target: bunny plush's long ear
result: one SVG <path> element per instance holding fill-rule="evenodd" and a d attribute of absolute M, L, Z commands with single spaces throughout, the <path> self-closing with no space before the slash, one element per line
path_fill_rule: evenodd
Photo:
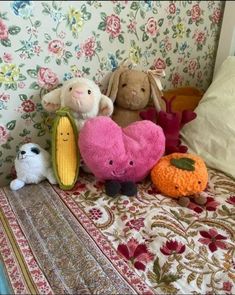
<path fill-rule="evenodd" d="M 114 108 L 113 103 L 111 99 L 105 95 L 102 94 L 101 96 L 99 108 L 99 115 L 106 116 L 111 116 L 113 112 Z"/>
<path fill-rule="evenodd" d="M 166 111 L 166 107 L 164 102 L 161 98 L 163 95 L 162 90 L 163 88 L 161 82 L 161 78 L 164 77 L 165 77 L 165 71 L 161 69 L 157 69 L 155 70 L 148 70 L 147 72 L 151 87 L 151 91 L 153 99 L 154 105 L 157 111 L 162 111 L 160 110 Z"/>
<path fill-rule="evenodd" d="M 132 66 L 131 62 L 127 59 L 123 61 L 119 66 L 112 74 L 109 80 L 108 89 L 106 95 L 114 102 L 116 98 L 118 92 L 119 80 L 122 73 L 127 70 Z"/>
<path fill-rule="evenodd" d="M 61 93 L 61 87 L 51 91 L 42 97 L 42 105 L 45 110 L 49 112 L 54 112 L 60 108 L 61 106 L 61 97 L 60 99 Z"/>

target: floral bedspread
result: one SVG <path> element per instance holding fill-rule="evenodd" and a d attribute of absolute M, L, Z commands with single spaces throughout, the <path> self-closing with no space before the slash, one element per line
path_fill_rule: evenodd
<path fill-rule="evenodd" d="M 160 195 L 148 180 L 138 185 L 139 191 L 137 197 L 131 197 L 121 196 L 117 198 L 111 198 L 105 195 L 103 184 L 98 182 L 90 175 L 82 175 L 73 190 L 65 192 L 54 186 L 44 183 L 38 186 L 27 186 L 20 192 L 11 192 L 7 187 L 0 191 L 2 212 L 6 216 L 10 215 L 5 212 L 7 202 L 24 236 L 25 241 L 24 245 L 35 260 L 41 280 L 48 287 L 44 293 L 53 293 L 64 292 L 73 293 L 83 289 L 83 293 L 122 294 L 220 294 L 235 294 L 235 182 L 223 174 L 209 169 L 210 179 L 207 189 L 203 193 L 207 199 L 206 205 L 200 206 L 191 201 L 187 208 L 180 207 L 173 199 Z M 76 288 L 77 281 L 70 282 L 74 272 L 65 277 L 64 270 L 67 264 L 76 271 L 87 272 L 89 277 L 89 270 L 84 268 L 84 264 L 72 264 L 66 253 L 75 253 L 68 248 L 68 244 L 75 245 L 78 241 L 82 241 L 79 255 L 84 247 L 93 257 L 97 251 L 96 264 L 102 265 L 105 276 L 100 276 L 99 281 L 94 275 L 88 283 L 85 279 L 80 284 L 80 289 Z M 58 263 L 53 259 L 54 268 L 45 262 L 47 247 L 52 251 L 50 257 L 59 252 Z M 9 268 L 4 255 L 0 241 L 1 256 L 9 276 Z M 0 239 L 4 237 L 4 229 L 0 229 Z M 112 280 L 106 281 L 112 269 Z M 68 241 L 60 248 L 61 241 Z M 58 212 L 53 214 L 50 220 L 49 212 Z M 40 239 L 44 228 L 44 240 Z M 80 233 L 75 232 L 79 226 Z M 98 293 L 96 283 L 100 286 Z M 63 235 L 58 233 L 63 229 Z M 56 272 L 61 273 L 56 278 Z M 51 230 L 45 232 L 46 227 Z M 23 246 L 19 245 L 20 251 Z M 122 284 L 123 290 L 119 289 Z M 43 244 L 47 238 L 47 243 Z M 73 231 L 69 232 L 71 227 Z"/>

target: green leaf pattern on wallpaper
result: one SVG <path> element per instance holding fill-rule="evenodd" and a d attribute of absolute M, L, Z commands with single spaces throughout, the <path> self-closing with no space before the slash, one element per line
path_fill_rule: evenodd
<path fill-rule="evenodd" d="M 109 73 L 115 69 L 122 60 L 128 57 L 142 69 L 155 68 L 165 68 L 166 76 L 162 81 L 164 88 L 169 88 L 190 85 L 206 90 L 211 80 L 223 12 L 223 1 L 0 1 L 0 122 L 0 186 L 11 177 L 15 154 L 20 144 L 31 141 L 39 143 L 44 147 L 49 147 L 51 122 L 53 118 L 43 110 L 40 102 L 42 95 L 69 79 L 73 77 L 87 77 L 97 82 L 103 92 L 108 83 L 102 83 Z"/>

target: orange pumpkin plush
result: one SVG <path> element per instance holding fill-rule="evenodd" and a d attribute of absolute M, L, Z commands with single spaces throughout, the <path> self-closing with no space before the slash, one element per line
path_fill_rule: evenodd
<path fill-rule="evenodd" d="M 153 168 L 151 172 L 151 177 L 152 181 L 158 190 L 162 193 L 173 198 L 182 198 L 181 204 L 187 206 L 189 199 L 184 197 L 194 197 L 196 202 L 200 204 L 204 204 L 206 200 L 202 196 L 196 195 L 201 192 L 206 188 L 208 180 L 208 174 L 206 166 L 203 160 L 198 156 L 192 154 L 178 153 L 174 153 L 169 155 L 162 157 L 159 161 Z"/>

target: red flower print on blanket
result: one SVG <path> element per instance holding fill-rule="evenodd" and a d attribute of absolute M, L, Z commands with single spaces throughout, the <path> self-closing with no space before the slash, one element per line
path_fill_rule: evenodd
<path fill-rule="evenodd" d="M 146 264 L 154 259 L 154 255 L 148 250 L 146 245 L 142 243 L 139 244 L 137 240 L 135 238 L 131 238 L 127 243 L 128 244 L 119 244 L 117 250 L 121 255 L 132 263 L 136 269 L 145 271 L 144 270 L 146 269 Z"/>
<path fill-rule="evenodd" d="M 225 242 L 222 241 L 227 239 L 228 238 L 218 233 L 216 229 L 209 229 L 209 231 L 200 231 L 200 235 L 204 238 L 200 238 L 199 241 L 199 242 L 203 244 L 208 245 L 211 252 L 215 252 L 218 248 L 225 249 L 227 248 L 227 246 Z"/>

